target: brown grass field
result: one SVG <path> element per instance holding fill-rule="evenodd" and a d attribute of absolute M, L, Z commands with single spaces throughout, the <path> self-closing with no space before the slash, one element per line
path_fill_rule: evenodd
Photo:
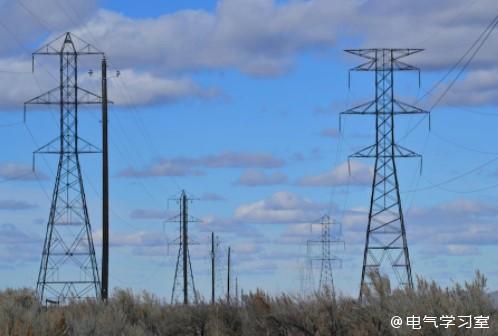
<path fill-rule="evenodd" d="M 214 305 L 203 302 L 188 306 L 167 304 L 147 293 L 135 294 L 127 290 L 115 290 L 107 305 L 91 300 L 77 302 L 61 307 L 44 308 L 39 305 L 32 290 L 6 290 L 0 293 L 0 335 L 45 335 L 49 336 L 68 335 L 163 335 L 167 336 L 198 335 L 269 336 L 366 335 L 498 335 L 498 314 L 486 289 L 486 278 L 478 272 L 472 282 L 445 288 L 418 278 L 415 290 L 391 290 L 388 280 L 374 274 L 370 275 L 373 283 L 363 304 L 352 298 L 338 297 L 325 293 L 316 293 L 307 297 L 299 297 L 284 295 L 273 297 L 259 291 L 246 295 L 238 302 L 229 305 L 222 301 Z M 448 328 L 438 328 L 422 323 L 422 329 L 414 330 L 410 327 L 392 328 L 389 320 L 395 315 L 403 317 L 409 316 L 476 315 L 490 316 L 488 329 L 466 329 L 455 326 Z"/>

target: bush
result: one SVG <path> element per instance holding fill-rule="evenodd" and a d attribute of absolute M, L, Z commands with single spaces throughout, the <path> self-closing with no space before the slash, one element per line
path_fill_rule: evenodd
<path fill-rule="evenodd" d="M 284 295 L 273 297 L 261 291 L 245 295 L 240 301 L 229 304 L 222 300 L 213 305 L 203 302 L 187 306 L 177 304 L 171 305 L 148 293 L 134 294 L 129 290 L 116 290 L 106 304 L 91 300 L 70 303 L 66 306 L 46 308 L 39 305 L 32 290 L 26 289 L 14 290 L 8 289 L 0 293 L 0 336 L 17 336 L 108 335 L 215 336 L 261 336 L 382 335 L 496 335 L 498 328 L 497 314 L 486 291 L 486 279 L 478 272 L 474 280 L 463 285 L 456 284 L 451 288 L 443 288 L 418 277 L 415 290 L 392 290 L 388 280 L 375 273 L 370 275 L 373 285 L 365 291 L 365 299 L 363 303 L 348 297 L 335 298 L 329 290 L 304 297 Z M 476 315 L 490 316 L 490 329 L 465 329 L 455 326 L 448 328 L 432 328 L 422 322 L 422 330 L 413 330 L 409 327 L 395 329 L 390 326 L 390 318 L 395 315 L 403 317 L 409 316 Z"/>

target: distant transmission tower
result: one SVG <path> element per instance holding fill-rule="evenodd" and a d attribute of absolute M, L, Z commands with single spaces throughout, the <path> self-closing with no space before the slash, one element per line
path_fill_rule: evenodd
<path fill-rule="evenodd" d="M 325 291 L 329 290 L 333 293 L 334 287 L 332 267 L 332 262 L 341 260 L 335 255 L 331 253 L 331 244 L 340 244 L 344 245 L 344 241 L 337 239 L 333 239 L 331 235 L 331 225 L 332 223 L 328 215 L 324 215 L 321 219 L 321 235 L 319 240 L 307 240 L 307 246 L 309 265 L 309 274 L 311 274 L 313 265 L 312 264 L 313 261 L 320 261 L 321 265 L 319 283 L 319 291 Z M 311 254 L 312 246 L 320 245 L 321 251 L 319 256 Z"/>
<path fill-rule="evenodd" d="M 225 255 L 226 255 L 225 251 L 221 245 L 222 242 L 218 235 L 215 238 L 215 272 L 217 275 L 215 280 L 216 292 L 221 293 L 217 296 L 220 297 L 225 291 L 225 277 L 224 275 L 226 271 Z"/>
<path fill-rule="evenodd" d="M 394 135 L 394 115 L 401 114 L 417 114 L 429 112 L 394 99 L 394 71 L 420 70 L 399 60 L 423 50 L 419 49 L 360 49 L 358 50 L 346 50 L 346 52 L 368 59 L 365 63 L 351 69 L 350 71 L 375 71 L 375 99 L 341 113 L 352 115 L 376 115 L 376 143 L 350 155 L 350 158 L 375 158 L 375 168 L 372 186 L 371 198 L 362 271 L 359 300 L 362 300 L 365 288 L 368 284 L 367 279 L 369 271 L 381 271 L 380 267 L 387 258 L 391 268 L 381 270 L 389 275 L 394 274 L 401 286 L 413 287 L 413 283 L 403 214 L 402 209 L 396 165 L 396 158 L 412 158 L 421 156 L 412 151 L 397 144 Z"/>
<path fill-rule="evenodd" d="M 47 105 L 54 104 L 60 106 L 60 135 L 33 153 L 59 154 L 59 160 L 55 184 L 37 284 L 37 295 L 42 303 L 63 303 L 70 299 L 77 299 L 91 297 L 100 298 L 100 283 L 91 229 L 85 196 L 79 158 L 79 154 L 92 153 L 101 153 L 97 148 L 81 138 L 78 133 L 78 105 L 83 104 L 102 104 L 102 98 L 78 86 L 78 57 L 84 55 L 96 55 L 103 56 L 102 52 L 71 34 L 67 32 L 33 53 L 33 69 L 34 67 L 34 57 L 38 55 L 54 55 L 59 57 L 60 69 L 60 86 L 26 102 L 25 105 L 36 104 Z"/>
<path fill-rule="evenodd" d="M 176 199 L 180 206 L 180 213 L 168 221 L 174 222 L 179 221 L 180 234 L 178 242 L 179 247 L 178 251 L 171 299 L 171 303 L 179 302 L 179 289 L 181 285 L 183 296 L 183 303 L 187 305 L 192 298 L 196 303 L 198 300 L 198 296 L 195 287 L 190 255 L 189 246 L 190 244 L 188 226 L 189 223 L 199 221 L 188 215 L 188 203 L 194 201 L 189 198 L 183 189 L 179 199 Z M 180 285 L 180 272 L 182 275 L 182 282 Z"/>

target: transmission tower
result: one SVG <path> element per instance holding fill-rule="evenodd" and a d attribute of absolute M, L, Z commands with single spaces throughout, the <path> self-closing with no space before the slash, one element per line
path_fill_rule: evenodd
<path fill-rule="evenodd" d="M 215 285 L 217 293 L 225 293 L 225 279 L 224 275 L 226 272 L 226 267 L 225 258 L 226 254 L 224 250 L 221 245 L 222 242 L 218 235 L 215 238 L 215 247 L 214 245 L 215 251 L 215 272 L 217 275 L 215 279 Z M 220 297 L 220 295 L 217 296 Z"/>
<path fill-rule="evenodd" d="M 413 283 L 403 214 L 402 209 L 396 165 L 396 158 L 422 158 L 418 154 L 397 144 L 394 135 L 394 115 L 422 114 L 428 112 L 414 106 L 402 102 L 394 98 L 394 71 L 419 71 L 419 69 L 399 60 L 405 57 L 422 51 L 422 49 L 361 49 L 357 50 L 345 50 L 349 53 L 365 58 L 366 62 L 349 70 L 352 71 L 373 71 L 375 75 L 375 99 L 340 113 L 348 115 L 376 115 L 376 143 L 353 154 L 349 158 L 375 158 L 375 164 L 365 245 L 359 298 L 362 300 L 365 288 L 370 284 L 367 279 L 370 272 L 382 271 L 390 276 L 394 274 L 401 286 L 413 287 Z M 380 269 L 387 258 L 391 268 Z"/>
<path fill-rule="evenodd" d="M 65 303 L 68 299 L 99 298 L 101 289 L 91 229 L 85 196 L 79 157 L 79 154 L 92 153 L 101 153 L 97 148 L 81 138 L 78 133 L 78 105 L 83 104 L 101 104 L 103 99 L 95 94 L 78 86 L 78 57 L 86 55 L 98 55 L 102 57 L 103 53 L 84 41 L 69 33 L 65 33 L 33 53 L 33 70 L 35 56 L 44 55 L 59 56 L 60 82 L 59 86 L 26 102 L 25 107 L 31 104 L 52 105 L 60 105 L 60 135 L 34 152 L 34 154 L 58 154 L 59 158 L 56 178 L 37 283 L 37 296 L 42 303 Z"/>
<path fill-rule="evenodd" d="M 190 255 L 189 246 L 191 243 L 189 239 L 188 224 L 193 222 L 197 222 L 199 221 L 188 215 L 188 204 L 194 200 L 189 198 L 183 189 L 180 196 L 176 201 L 179 203 L 180 209 L 180 213 L 168 221 L 173 222 L 178 221 L 180 232 L 178 242 L 179 247 L 175 269 L 175 273 L 171 298 L 171 303 L 179 302 L 178 301 L 180 294 L 178 291 L 181 285 L 183 296 L 183 303 L 187 305 L 192 298 L 196 303 L 198 300 L 198 296 L 195 287 Z M 181 279 L 184 281 L 180 284 Z M 182 278 L 179 277 L 182 273 Z"/>
<path fill-rule="evenodd" d="M 309 274 L 312 274 L 313 261 L 320 261 L 321 265 L 319 283 L 319 291 L 325 291 L 329 290 L 333 292 L 334 288 L 332 266 L 333 261 L 341 261 L 338 257 L 331 252 L 331 244 L 340 244 L 344 245 L 344 241 L 337 239 L 333 239 L 331 235 L 331 225 L 336 222 L 332 223 L 328 215 L 324 215 L 321 219 L 321 235 L 319 240 L 307 240 L 307 247 L 309 264 Z M 311 255 L 312 247 L 317 245 L 321 247 L 321 252 L 319 256 Z"/>

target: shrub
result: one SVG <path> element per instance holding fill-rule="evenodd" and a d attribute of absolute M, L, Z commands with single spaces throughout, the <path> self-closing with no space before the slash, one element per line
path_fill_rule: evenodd
<path fill-rule="evenodd" d="M 286 295 L 271 296 L 259 290 L 244 296 L 240 300 L 229 304 L 224 300 L 212 305 L 201 301 L 194 305 L 171 305 L 148 293 L 134 294 L 129 290 L 116 290 L 106 304 L 93 300 L 74 302 L 62 307 L 41 308 L 32 290 L 26 289 L 13 290 L 9 289 L 0 292 L 0 336 L 45 336 L 82 335 L 113 336 L 129 335 L 194 336 L 306 336 L 339 335 L 367 336 L 378 335 L 496 335 L 498 327 L 497 312 L 493 307 L 491 299 L 486 293 L 486 279 L 477 271 L 474 281 L 456 285 L 450 288 L 442 288 L 435 283 L 418 278 L 414 290 L 391 289 L 388 279 L 374 273 L 369 275 L 373 285 L 366 290 L 363 304 L 349 297 L 335 297 L 329 290 L 303 297 Z M 395 329 L 390 326 L 390 318 L 395 315 L 403 317 L 409 316 L 476 315 L 490 316 L 490 329 L 465 329 L 455 326 L 448 328 L 432 328 L 422 322 L 422 330 L 413 330 L 409 327 Z"/>

